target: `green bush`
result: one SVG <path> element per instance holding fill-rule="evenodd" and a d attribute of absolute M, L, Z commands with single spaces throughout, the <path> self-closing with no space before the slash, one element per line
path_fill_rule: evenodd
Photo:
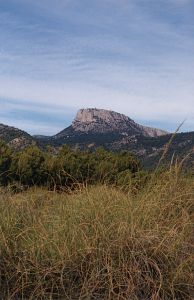
<path fill-rule="evenodd" d="M 130 153 L 126 151 L 118 153 L 112 153 L 100 148 L 93 152 L 85 151 L 74 151 L 65 145 L 60 150 L 58 154 L 54 154 L 50 151 L 43 151 L 36 146 L 31 146 L 17 153 L 12 153 L 10 149 L 5 144 L 1 144 L 0 147 L 1 154 L 0 167 L 1 174 L 2 174 L 0 183 L 8 184 L 5 174 L 9 174 L 9 183 L 11 184 L 17 182 L 24 186 L 43 185 L 51 189 L 72 188 L 78 184 L 92 184 L 103 183 L 115 185 L 126 185 L 126 178 L 125 174 L 136 174 L 140 169 L 139 161 Z"/>
<path fill-rule="evenodd" d="M 11 150 L 4 142 L 0 141 L 0 184 L 5 185 L 8 183 L 9 179 L 9 174 L 12 158 L 12 154 Z"/>
<path fill-rule="evenodd" d="M 43 164 L 45 159 L 45 155 L 38 147 L 34 146 L 31 146 L 21 152 L 18 153 L 13 157 L 11 165 L 11 171 L 16 180 L 18 180 L 22 183 L 26 185 L 39 185 L 44 183 L 44 173 Z"/>

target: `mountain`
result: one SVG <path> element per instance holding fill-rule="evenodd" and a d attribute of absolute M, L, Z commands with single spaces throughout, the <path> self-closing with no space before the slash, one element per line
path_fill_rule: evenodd
<path fill-rule="evenodd" d="M 50 143 L 54 146 L 60 146 L 65 143 L 80 148 L 94 148 L 98 146 L 104 146 L 110 150 L 114 150 L 116 151 L 128 144 L 132 145 L 136 139 L 140 140 L 145 137 L 158 137 L 163 136 L 168 134 L 168 132 L 162 130 L 144 126 L 138 124 L 131 119 L 127 116 L 116 112 L 102 109 L 89 108 L 87 109 L 80 109 L 77 114 L 71 125 L 49 139 L 47 137 L 39 139 L 41 142 Z"/>
<path fill-rule="evenodd" d="M 117 133 L 124 134 L 129 136 L 136 135 L 140 135 L 152 137 L 161 136 L 167 134 L 165 131 L 158 129 L 143 126 L 136 123 L 128 117 L 122 114 L 112 111 L 101 109 L 90 108 L 88 109 L 81 109 L 78 111 L 76 116 L 70 127 L 62 131 L 55 136 L 56 139 L 66 138 L 69 134 L 74 135 L 83 133 L 90 134 L 88 133 L 95 134 Z"/>
<path fill-rule="evenodd" d="M 14 127 L 9 126 L 2 124 L 0 124 L 0 139 L 6 142 L 8 145 L 17 150 L 20 150 L 30 145 L 35 143 L 35 141 L 31 135 L 30 135 L 26 132 L 21 130 Z"/>
<path fill-rule="evenodd" d="M 141 161 L 144 166 L 148 167 L 156 165 L 163 153 L 165 148 L 172 136 L 172 134 L 162 130 L 144 126 L 138 124 L 128 117 L 122 114 L 116 112 L 100 109 L 91 108 L 89 109 L 83 109 L 79 110 L 71 125 L 57 134 L 51 137 L 39 135 L 32 137 L 27 133 L 16 128 L 0 124 L 0 139 L 2 139 L 15 149 L 18 150 L 22 149 L 31 144 L 36 144 L 45 149 L 47 145 L 52 146 L 55 154 L 58 150 L 64 143 L 75 149 L 88 150 L 92 151 L 101 146 L 110 151 L 118 151 L 125 150 L 133 152 Z M 186 133 L 178 133 L 174 136 L 167 153 L 166 157 L 166 161 L 171 161 L 172 157 L 176 160 L 176 157 L 184 157 L 189 153 L 188 165 L 193 167 L 194 157 L 194 132 L 190 132 Z"/>
<path fill-rule="evenodd" d="M 49 139 L 41 137 L 40 142 L 51 145 L 55 147 L 59 147 L 64 144 L 67 144 L 76 149 L 89 150 L 93 150 L 98 147 L 102 146 L 106 149 L 112 151 L 128 150 L 134 152 L 146 167 L 155 165 L 159 160 L 167 144 L 171 138 L 172 134 L 162 130 L 143 126 L 138 124 L 128 117 L 122 114 L 116 112 L 100 109 L 80 109 L 75 118 L 70 126 Z M 173 155 L 176 159 L 177 156 L 183 157 L 189 153 L 191 153 L 191 157 L 189 161 L 193 161 L 194 139 L 194 132 L 188 133 L 180 133 L 176 134 L 172 141 L 167 154 L 167 160 L 170 161 Z"/>

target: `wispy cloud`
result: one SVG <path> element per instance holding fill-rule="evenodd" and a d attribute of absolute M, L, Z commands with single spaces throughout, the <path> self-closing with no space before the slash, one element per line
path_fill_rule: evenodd
<path fill-rule="evenodd" d="M 2 110 L 7 106 L 6 111 L 14 111 L 18 113 L 24 109 L 32 112 L 32 118 L 36 119 L 36 107 L 42 115 L 43 122 L 48 129 L 43 107 L 57 119 L 60 115 L 60 124 L 52 118 L 52 125 L 54 129 L 64 126 L 61 116 L 64 109 L 64 121 L 68 112 L 72 115 L 79 107 L 99 107 L 117 110 L 141 122 L 153 123 L 154 126 L 161 125 L 165 128 L 173 130 L 183 119 L 187 118 L 184 129 L 190 131 L 193 125 L 194 111 L 193 101 L 194 89 L 194 35 L 192 30 L 194 22 L 191 16 L 194 9 L 193 1 L 169 0 L 147 1 L 143 0 L 131 1 L 100 0 L 91 1 L 85 0 L 81 2 L 76 0 L 63 1 L 55 0 L 34 1 L 30 0 L 8 0 L 0 2 L 0 95 L 1 103 L 0 122 L 7 120 L 2 115 Z M 27 126 L 33 133 L 36 129 L 32 119 Z M 42 132 L 45 128 L 40 117 L 38 121 L 43 125 Z"/>

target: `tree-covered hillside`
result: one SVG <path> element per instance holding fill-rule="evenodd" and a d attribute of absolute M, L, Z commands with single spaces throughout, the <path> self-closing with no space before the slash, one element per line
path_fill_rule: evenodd
<path fill-rule="evenodd" d="M 135 154 L 146 168 L 154 168 L 157 164 L 166 148 L 168 144 L 168 150 L 165 156 L 164 161 L 169 163 L 172 159 L 172 158 L 177 159 L 177 158 L 182 159 L 189 154 L 189 155 L 185 163 L 192 168 L 194 160 L 194 132 L 170 134 L 157 137 L 146 137 L 141 135 L 133 136 L 129 136 L 123 135 L 119 133 L 111 133 L 107 134 L 99 133 L 91 134 L 93 133 L 88 133 L 72 132 L 70 128 L 65 137 L 56 139 L 55 138 L 45 139 L 41 139 L 40 142 L 41 146 L 47 145 L 51 145 L 56 148 L 62 146 L 60 145 L 66 144 L 70 146 L 74 149 L 88 150 L 94 150 L 99 147 L 103 147 L 109 151 L 118 152 L 123 150 L 130 151 Z"/>
<path fill-rule="evenodd" d="M 194 132 L 182 133 L 177 133 L 176 135 L 170 134 L 164 135 L 157 137 L 151 137 L 140 135 L 131 135 L 124 133 L 117 132 L 103 133 L 82 132 L 73 130 L 71 126 L 65 130 L 65 134 L 51 137 L 46 137 L 40 136 L 32 137 L 27 133 L 19 129 L 3 125 L 0 125 L 0 138 L 15 151 L 19 151 L 31 145 L 38 145 L 42 150 L 47 151 L 48 146 L 53 148 L 53 153 L 59 153 L 62 146 L 66 145 L 70 146 L 73 150 L 94 151 L 101 146 L 108 151 L 114 152 L 127 151 L 132 152 L 141 162 L 144 167 L 149 168 L 154 168 L 157 164 L 170 141 L 171 141 L 164 159 L 163 162 L 168 163 L 173 159 L 182 159 L 186 156 L 188 156 L 184 163 L 188 167 L 193 167 L 194 157 Z"/>
<path fill-rule="evenodd" d="M 4 141 L 13 148 L 17 150 L 23 149 L 24 148 L 32 144 L 35 144 L 36 142 L 31 135 L 26 132 L 21 130 L 14 127 L 9 126 L 2 124 L 0 124 L 0 139 Z"/>

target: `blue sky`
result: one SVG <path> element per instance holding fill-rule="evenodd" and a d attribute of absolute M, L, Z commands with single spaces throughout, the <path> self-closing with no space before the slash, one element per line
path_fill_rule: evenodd
<path fill-rule="evenodd" d="M 172 131 L 176 129 L 181 122 L 186 119 L 182 131 L 194 130 L 194 0 L 40 0 L 0 0 L 0 122 L 21 128 L 33 134 L 53 134 L 68 126 L 79 108 L 93 107 L 111 109 L 126 114 L 136 121 L 143 124 L 158 127 Z"/>

